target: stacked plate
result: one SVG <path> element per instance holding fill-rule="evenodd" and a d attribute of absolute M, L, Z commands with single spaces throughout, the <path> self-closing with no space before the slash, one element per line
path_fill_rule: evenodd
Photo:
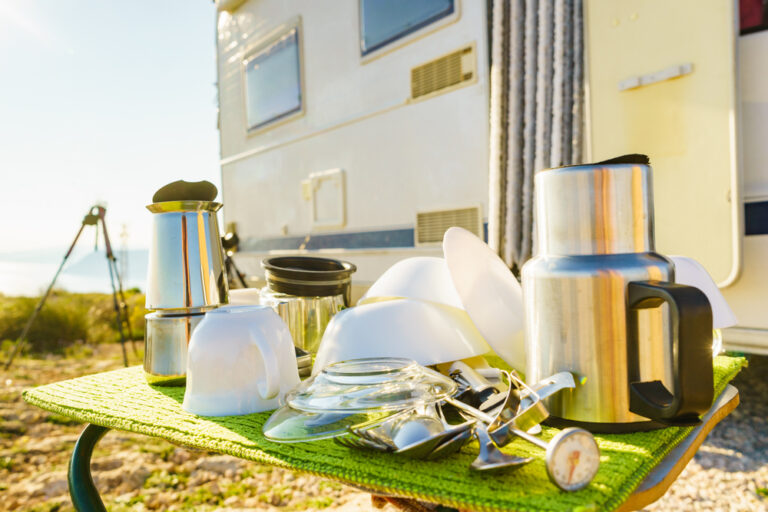
<path fill-rule="evenodd" d="M 366 358 L 339 362 L 329 365 L 312 378 L 308 379 L 286 395 L 286 404 L 275 412 L 264 425 L 263 432 L 268 439 L 278 442 L 296 442 L 330 438 L 346 433 L 348 428 L 363 423 L 385 418 L 398 412 L 442 399 L 456 392 L 456 383 L 451 379 L 407 359 L 395 358 Z"/>

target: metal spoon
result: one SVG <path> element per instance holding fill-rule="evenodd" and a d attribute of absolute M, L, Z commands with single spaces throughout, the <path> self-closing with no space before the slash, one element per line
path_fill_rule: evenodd
<path fill-rule="evenodd" d="M 534 458 L 523 458 L 509 455 L 500 451 L 493 443 L 485 425 L 479 423 L 475 429 L 480 448 L 478 456 L 472 463 L 470 468 L 476 471 L 492 471 L 504 468 L 520 466 L 531 462 Z"/>
<path fill-rule="evenodd" d="M 531 436 L 524 430 L 517 427 L 517 424 L 520 419 L 520 415 L 516 416 L 499 426 L 497 421 L 498 417 L 494 417 L 451 397 L 447 397 L 443 400 L 454 406 L 488 426 L 488 431 L 494 442 L 500 446 L 504 446 L 513 440 L 516 435 L 525 439 Z M 535 402 L 532 410 L 530 406 L 527 410 L 531 411 L 538 416 L 537 405 L 541 402 Z M 525 421 L 527 428 L 531 427 L 530 423 Z M 497 426 L 492 431 L 490 427 L 492 425 Z"/>
<path fill-rule="evenodd" d="M 425 457 L 429 460 L 434 460 L 455 453 L 463 447 L 474 435 L 474 424 L 468 428 L 459 432 L 459 433 L 448 439 L 439 445 Z"/>
<path fill-rule="evenodd" d="M 421 459 L 426 458 L 441 444 L 449 441 L 462 432 L 471 428 L 476 420 L 470 420 L 458 425 L 450 425 L 433 410 L 429 406 L 423 411 L 431 414 L 426 414 L 414 410 L 394 416 L 372 427 L 366 424 L 349 429 L 352 434 L 375 443 L 388 445 L 395 454 L 412 458 Z M 449 453 L 454 447 L 444 447 L 439 453 Z M 456 440 L 457 450 L 459 440 Z"/>

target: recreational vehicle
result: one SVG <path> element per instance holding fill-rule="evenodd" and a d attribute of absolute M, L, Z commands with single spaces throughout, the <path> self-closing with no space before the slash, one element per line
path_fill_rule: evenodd
<path fill-rule="evenodd" d="M 241 240 L 234 260 L 252 283 L 262 282 L 261 259 L 278 254 L 314 254 L 351 261 L 359 268 L 353 279 L 359 293 L 396 260 L 418 255 L 440 256 L 442 235 L 449 226 L 461 226 L 486 239 L 498 205 L 489 200 L 489 176 L 494 165 L 493 134 L 494 40 L 497 31 L 514 31 L 523 42 L 531 21 L 542 31 L 552 30 L 531 9 L 570 9 L 565 28 L 570 37 L 553 51 L 577 57 L 579 72 L 568 76 L 584 86 L 583 114 L 568 110 L 584 136 L 569 135 L 577 146 L 573 163 L 595 161 L 626 153 L 648 153 L 653 167 L 656 241 L 658 252 L 691 256 L 703 264 L 721 288 L 739 320 L 723 334 L 727 349 L 768 354 L 768 101 L 768 27 L 762 1 L 577 0 L 506 2 L 495 0 L 335 0 L 329 3 L 307 0 L 216 0 L 219 121 L 225 226 Z M 499 9 L 520 9 L 528 7 L 527 18 L 498 26 Z M 561 116 L 556 99 L 552 116 Z"/>

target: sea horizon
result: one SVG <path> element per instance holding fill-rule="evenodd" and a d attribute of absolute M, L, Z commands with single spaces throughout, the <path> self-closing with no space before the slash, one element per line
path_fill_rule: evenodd
<path fill-rule="evenodd" d="M 7 296 L 40 296 L 50 284 L 68 248 L 51 248 L 47 249 L 17 251 L 0 253 L 0 294 Z M 76 293 L 111 293 L 109 271 L 105 251 L 82 248 L 76 248 L 70 256 L 56 282 L 55 289 Z M 148 258 L 148 249 L 140 249 L 115 250 L 118 269 L 121 275 L 124 290 L 134 288 L 145 289 Z"/>

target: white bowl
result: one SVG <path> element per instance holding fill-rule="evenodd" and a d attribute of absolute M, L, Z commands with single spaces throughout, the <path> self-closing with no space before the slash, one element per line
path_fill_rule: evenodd
<path fill-rule="evenodd" d="M 358 305 L 396 298 L 409 298 L 439 303 L 458 308 L 463 310 L 463 305 L 454 285 L 445 260 L 437 257 L 412 257 L 397 262 L 379 277 L 358 302 Z"/>
<path fill-rule="evenodd" d="M 525 372 L 524 321 L 523 301 L 521 286 L 505 263 L 479 238 L 467 230 L 457 227 L 451 227 L 446 231 L 443 241 L 443 251 L 451 277 L 465 309 L 491 348 L 510 366 L 521 371 Z"/>
<path fill-rule="evenodd" d="M 410 299 L 398 299 L 366 304 L 344 310 L 336 314 L 326 328 L 315 361 L 312 374 L 316 374 L 331 363 L 352 359 L 378 357 L 395 357 L 412 359 L 423 365 L 430 365 L 463 359 L 487 353 L 492 351 L 465 311 L 455 308 L 434 303 Z"/>

